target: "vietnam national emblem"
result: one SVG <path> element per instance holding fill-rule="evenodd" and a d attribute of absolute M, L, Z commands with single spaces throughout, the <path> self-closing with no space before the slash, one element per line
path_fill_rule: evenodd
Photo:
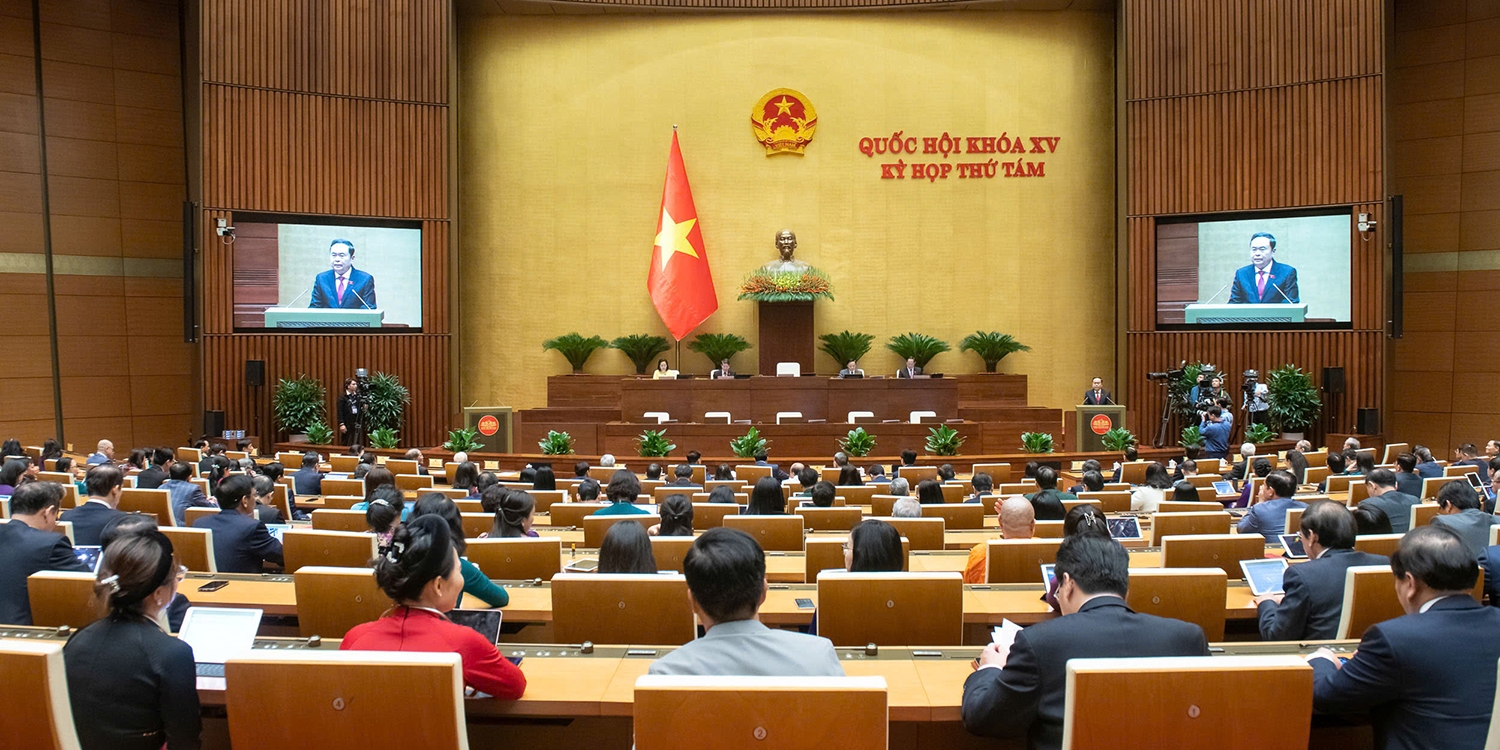
<path fill-rule="evenodd" d="M 782 153 L 802 154 L 814 136 L 817 124 L 817 115 L 810 101 L 802 93 L 786 88 L 777 88 L 762 97 L 752 110 L 751 119 L 752 130 L 757 140 L 766 148 L 767 156 Z"/>

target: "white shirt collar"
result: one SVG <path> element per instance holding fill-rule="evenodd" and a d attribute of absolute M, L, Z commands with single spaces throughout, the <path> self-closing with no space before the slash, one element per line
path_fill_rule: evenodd
<path fill-rule="evenodd" d="M 1426 613 L 1435 603 L 1444 599 L 1450 598 L 1455 595 L 1447 595 L 1436 597 L 1422 604 L 1419 609 L 1419 613 Z"/>

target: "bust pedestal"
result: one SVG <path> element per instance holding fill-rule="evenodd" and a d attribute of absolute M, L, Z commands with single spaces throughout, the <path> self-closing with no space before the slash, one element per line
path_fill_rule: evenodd
<path fill-rule="evenodd" d="M 814 372 L 815 343 L 812 301 L 796 302 L 758 302 L 758 324 L 759 374 L 764 375 L 775 375 L 778 362 L 800 362 L 802 373 L 809 374 Z"/>

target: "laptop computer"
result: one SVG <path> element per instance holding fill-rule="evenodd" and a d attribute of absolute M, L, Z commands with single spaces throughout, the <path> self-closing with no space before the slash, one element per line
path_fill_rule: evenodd
<path fill-rule="evenodd" d="M 95 545 L 82 545 L 73 547 L 75 556 L 82 562 L 89 567 L 91 572 L 97 573 L 102 557 L 102 547 Z"/>
<path fill-rule="evenodd" d="M 286 530 L 291 528 L 291 524 L 267 524 L 266 527 L 271 536 L 279 542 L 284 542 L 283 536 Z"/>
<path fill-rule="evenodd" d="M 1138 517 L 1115 517 L 1105 519 L 1111 536 L 1114 540 L 1138 540 L 1142 538 Z"/>
<path fill-rule="evenodd" d="M 200 607 L 196 606 L 188 609 L 179 632 L 179 638 L 192 646 L 198 677 L 224 677 L 224 662 L 248 652 L 253 646 L 263 612 L 258 609 Z"/>
<path fill-rule="evenodd" d="M 1239 562 L 1247 582 L 1253 595 L 1258 596 L 1284 593 L 1282 585 L 1284 571 L 1288 565 L 1286 559 L 1275 559 L 1243 560 Z"/>

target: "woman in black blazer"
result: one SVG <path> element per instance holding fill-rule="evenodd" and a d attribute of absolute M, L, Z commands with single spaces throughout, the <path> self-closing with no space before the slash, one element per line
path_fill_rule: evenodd
<path fill-rule="evenodd" d="M 102 558 L 95 593 L 107 602 L 109 614 L 75 634 L 63 649 L 71 704 L 81 748 L 119 750 L 195 750 L 201 746 L 201 726 L 194 659 L 191 646 L 165 633 L 159 621 L 165 608 L 174 600 L 180 569 L 169 540 L 155 529 L 135 533 L 113 540 Z"/>

